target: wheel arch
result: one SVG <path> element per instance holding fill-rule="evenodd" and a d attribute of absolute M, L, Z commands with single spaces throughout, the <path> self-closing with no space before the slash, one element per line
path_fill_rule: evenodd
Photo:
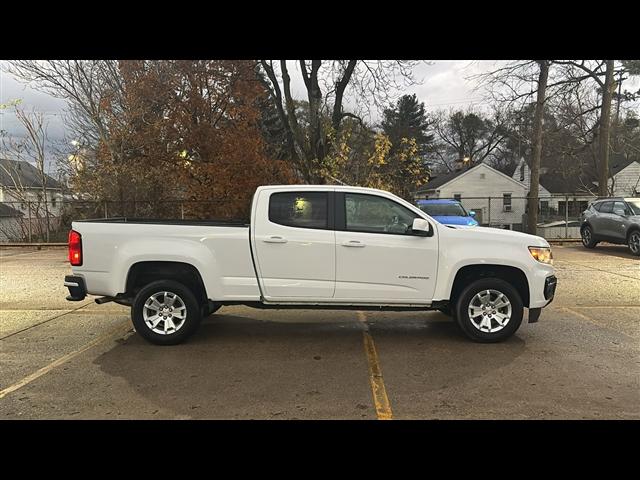
<path fill-rule="evenodd" d="M 628 244 L 631 235 L 635 232 L 640 232 L 640 225 L 632 225 L 628 230 L 626 236 L 626 241 Z"/>
<path fill-rule="evenodd" d="M 587 221 L 584 221 L 580 227 L 580 231 L 581 235 L 585 227 L 589 227 L 592 231 L 592 234 L 594 234 L 594 230 L 592 225 Z"/>
<path fill-rule="evenodd" d="M 484 278 L 498 278 L 507 282 L 513 286 L 519 294 L 525 307 L 529 307 L 530 297 L 530 292 L 529 285 L 526 274 L 520 268 L 506 265 L 490 264 L 474 264 L 461 267 L 456 273 L 453 283 L 449 299 L 451 304 L 455 304 L 459 295 L 467 285 L 476 280 Z"/>
<path fill-rule="evenodd" d="M 202 305 L 206 304 L 208 300 L 205 285 L 202 276 L 197 268 L 191 264 L 185 262 L 169 261 L 140 261 L 132 265 L 128 270 L 125 289 L 126 295 L 134 297 L 137 292 L 146 285 L 154 281 L 161 280 L 174 280 L 184 285 L 191 290 L 196 298 Z"/>

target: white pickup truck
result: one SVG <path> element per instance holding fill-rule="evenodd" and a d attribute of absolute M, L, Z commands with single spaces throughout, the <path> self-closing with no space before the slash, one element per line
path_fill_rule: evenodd
<path fill-rule="evenodd" d="M 224 305 L 242 304 L 260 308 L 303 308 L 377 310 L 439 310 L 455 318 L 465 335 L 478 342 L 496 342 L 508 338 L 520 327 L 525 307 L 529 309 L 528 322 L 538 321 L 541 310 L 553 300 L 556 285 L 550 245 L 541 237 L 505 230 L 479 227 L 460 229 L 439 224 L 416 206 L 390 193 L 356 186 L 260 186 L 254 194 L 249 224 L 228 222 L 131 220 L 127 218 L 75 221 L 69 235 L 69 259 L 74 274 L 64 277 L 71 301 L 83 300 L 87 294 L 103 296 L 96 303 L 112 301 L 131 306 L 131 318 L 138 334 L 155 344 L 177 344 L 196 331 L 201 319 Z"/>

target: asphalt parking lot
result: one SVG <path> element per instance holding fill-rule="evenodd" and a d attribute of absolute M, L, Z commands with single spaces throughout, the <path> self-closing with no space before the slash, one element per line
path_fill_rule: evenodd
<path fill-rule="evenodd" d="M 386 312 L 263 310 L 227 306 L 206 320 L 188 343 L 168 348 L 148 344 L 131 329 L 128 308 L 112 303 L 99 306 L 90 299 L 76 303 L 67 302 L 62 277 L 70 272 L 64 248 L 0 250 L 0 419 L 468 419 L 640 419 L 640 260 L 631 256 L 624 246 L 602 245 L 590 252 L 581 246 L 554 246 L 559 287 L 554 302 L 544 310 L 537 325 L 524 323 L 511 340 L 498 344 L 475 344 L 464 338 L 452 321 L 438 312 Z"/>

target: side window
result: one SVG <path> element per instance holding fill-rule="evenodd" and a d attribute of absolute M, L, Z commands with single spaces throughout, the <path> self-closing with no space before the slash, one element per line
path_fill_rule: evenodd
<path fill-rule="evenodd" d="M 405 234 L 410 232 L 414 219 L 420 217 L 408 209 L 389 199 L 373 195 L 361 194 L 355 194 L 345 193 L 346 231 L 352 231 L 376 233 Z"/>
<path fill-rule="evenodd" d="M 613 202 L 604 202 L 601 207 L 599 211 L 601 213 L 612 213 L 613 209 Z"/>
<path fill-rule="evenodd" d="M 626 215 L 627 213 L 627 208 L 625 203 L 623 202 L 614 202 L 613 208 L 613 212 L 617 214 Z"/>
<path fill-rule="evenodd" d="M 269 221 L 282 225 L 303 228 L 328 229 L 328 194 L 325 192 L 284 192 L 271 194 L 269 202 Z"/>

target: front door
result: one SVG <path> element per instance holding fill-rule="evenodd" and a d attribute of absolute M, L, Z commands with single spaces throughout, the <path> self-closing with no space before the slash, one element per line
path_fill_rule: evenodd
<path fill-rule="evenodd" d="M 335 285 L 335 233 L 333 229 L 333 192 L 328 189 L 326 191 L 306 190 L 302 186 L 300 191 L 291 192 L 263 191 L 260 195 L 267 195 L 268 199 L 256 202 L 263 207 L 256 212 L 253 232 L 258 276 L 263 294 L 267 300 L 274 299 L 281 301 L 304 301 L 333 297 Z"/>
<path fill-rule="evenodd" d="M 338 301 L 350 301 L 380 303 L 430 303 L 434 292 L 437 269 L 438 241 L 437 235 L 429 237 L 412 235 L 411 230 L 413 219 L 422 217 L 391 199 L 373 194 L 345 193 L 336 192 L 336 208 L 343 209 L 344 215 L 336 210 L 336 288 L 334 298 Z"/>

